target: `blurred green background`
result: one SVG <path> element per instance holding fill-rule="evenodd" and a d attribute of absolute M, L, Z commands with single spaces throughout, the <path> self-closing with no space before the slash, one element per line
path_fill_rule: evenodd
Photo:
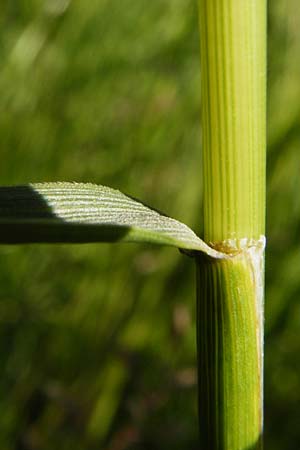
<path fill-rule="evenodd" d="M 134 245 L 115 245 L 2 246 L 0 250 L 0 387 L 0 447 L 4 450 L 126 450 L 197 449 L 194 268 L 191 260 L 173 249 Z M 200 72 L 196 0 L 2 0 L 0 19 L 0 108 L 1 184 L 64 180 L 90 182 L 114 186 L 185 222 L 201 235 L 201 177 Z M 266 449 L 300 450 L 300 438 L 300 234 L 300 18 L 298 1 L 271 0 L 269 5 L 268 118 L 268 244 L 266 276 L 265 419 Z"/>

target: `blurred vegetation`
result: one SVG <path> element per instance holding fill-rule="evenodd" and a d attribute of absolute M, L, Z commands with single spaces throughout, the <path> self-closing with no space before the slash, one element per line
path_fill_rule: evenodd
<path fill-rule="evenodd" d="M 197 449 L 194 272 L 193 261 L 174 250 L 143 246 L 86 245 L 80 246 L 6 246 L 0 248 L 0 344 L 1 348 L 0 443 L 3 450 L 93 449 L 124 450 Z M 196 0 L 13 0 L 1 0 L 0 28 L 0 108 L 1 184 L 62 180 L 92 182 L 114 186 L 185 222 L 201 234 L 201 178 L 200 73 Z M 269 5 L 269 31 L 268 230 L 266 286 L 265 409 L 266 448 L 292 450 L 300 449 L 300 302 L 300 196 L 300 19 L 297 0 L 273 0 Z"/>

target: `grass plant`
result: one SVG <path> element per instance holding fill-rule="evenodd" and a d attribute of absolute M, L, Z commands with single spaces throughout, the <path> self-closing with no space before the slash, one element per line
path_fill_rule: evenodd
<path fill-rule="evenodd" d="M 264 1 L 221 0 L 217 1 L 199 0 L 202 73 L 203 172 L 204 186 L 204 240 L 198 238 L 189 227 L 114 189 L 91 184 L 61 183 L 35 184 L 0 188 L 0 242 L 4 244 L 41 242 L 47 243 L 114 242 L 143 242 L 176 247 L 195 259 L 197 271 L 197 308 L 200 438 L 201 448 L 212 450 L 249 450 L 260 449 L 262 445 L 262 376 L 263 294 L 265 191 L 265 124 L 266 6 Z"/>

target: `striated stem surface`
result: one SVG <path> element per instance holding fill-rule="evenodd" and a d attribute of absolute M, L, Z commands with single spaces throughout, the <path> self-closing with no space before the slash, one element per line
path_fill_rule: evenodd
<path fill-rule="evenodd" d="M 263 282 L 265 226 L 266 91 L 266 0 L 199 0 L 200 25 L 202 108 L 204 203 L 204 240 L 215 249 L 224 253 L 224 257 L 218 260 L 202 256 L 197 259 L 197 334 L 198 350 L 200 437 L 202 450 L 257 450 L 262 448 L 263 404 L 262 386 L 263 350 Z"/>
<path fill-rule="evenodd" d="M 264 233 L 265 215 L 265 191 L 266 101 L 266 0 L 199 0 L 200 20 L 202 103 L 204 194 L 204 237 L 206 241 L 214 243 L 229 239 L 257 238 Z"/>
<path fill-rule="evenodd" d="M 199 413 L 201 450 L 254 450 L 262 448 L 262 429 L 263 425 L 262 408 L 262 335 L 263 301 L 263 243 L 259 245 L 247 248 L 233 256 L 218 260 L 203 256 L 197 260 L 197 329 L 199 388 Z"/>

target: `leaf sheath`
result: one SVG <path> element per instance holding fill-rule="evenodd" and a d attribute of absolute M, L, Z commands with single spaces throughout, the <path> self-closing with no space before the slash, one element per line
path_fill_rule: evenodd
<path fill-rule="evenodd" d="M 197 330 L 199 385 L 199 413 L 201 450 L 260 450 L 262 446 L 262 352 L 261 323 L 263 314 L 261 269 L 263 264 L 263 249 L 252 248 L 228 259 L 218 260 L 200 257 L 197 266 Z"/>

